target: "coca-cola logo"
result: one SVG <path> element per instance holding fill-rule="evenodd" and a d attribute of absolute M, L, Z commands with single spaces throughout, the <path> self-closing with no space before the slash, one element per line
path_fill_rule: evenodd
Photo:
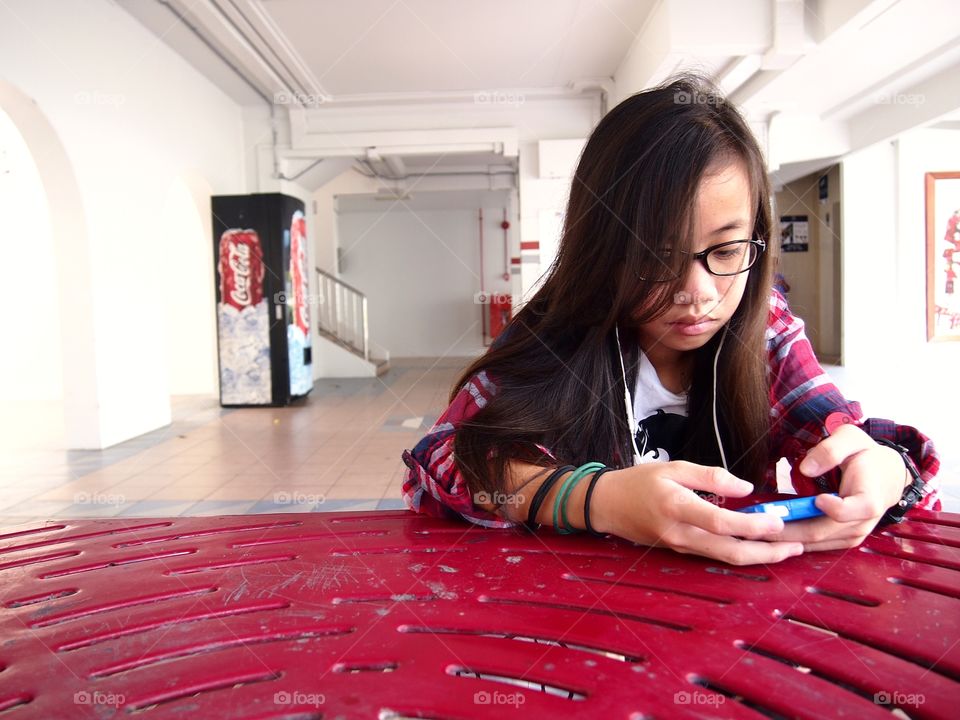
<path fill-rule="evenodd" d="M 234 282 L 230 292 L 231 299 L 238 305 L 249 305 L 251 301 L 251 275 L 250 246 L 246 244 L 240 244 L 230 241 L 228 248 L 228 263 L 234 275 Z"/>

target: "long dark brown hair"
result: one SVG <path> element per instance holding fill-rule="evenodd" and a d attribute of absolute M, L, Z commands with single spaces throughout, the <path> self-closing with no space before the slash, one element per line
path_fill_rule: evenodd
<path fill-rule="evenodd" d="M 539 443 L 552 451 L 561 465 L 600 461 L 617 468 L 632 465 L 633 455 L 624 399 L 624 385 L 614 332 L 617 327 L 631 393 L 641 355 L 636 327 L 664 313 L 671 305 L 691 261 L 689 253 L 674 252 L 664 261 L 664 248 L 691 249 L 696 195 L 703 176 L 738 161 L 748 174 L 754 209 L 754 238 L 767 242 L 767 250 L 749 273 L 742 300 L 727 326 L 718 361 L 717 404 L 720 433 L 731 472 L 758 485 L 768 465 L 769 400 L 764 338 L 772 273 L 770 189 L 762 154 L 744 119 L 705 78 L 688 74 L 625 99 L 601 120 L 584 147 L 572 185 L 559 250 L 539 290 L 511 321 L 495 344 L 464 371 L 451 392 L 451 400 L 472 375 L 485 371 L 498 389 L 488 404 L 458 430 L 455 441 L 455 459 L 472 492 L 505 493 L 507 462 L 516 459 L 546 466 L 555 464 L 536 447 Z M 721 465 L 711 410 L 714 360 L 722 330 L 695 354 L 681 459 L 708 465 Z M 671 282 L 652 282 L 648 279 L 662 276 L 665 262 L 677 279 Z"/>

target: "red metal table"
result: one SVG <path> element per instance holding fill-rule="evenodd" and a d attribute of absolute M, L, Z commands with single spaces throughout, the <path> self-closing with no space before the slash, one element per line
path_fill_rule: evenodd
<path fill-rule="evenodd" d="M 897 707 L 910 718 L 956 718 L 960 692 L 960 515 L 918 512 L 911 521 L 871 537 L 856 551 L 808 554 L 773 566 L 735 567 L 610 539 L 485 529 L 396 511 L 187 518 L 62 521 L 0 535 L 0 720 L 11 718 L 407 718 L 541 717 L 654 718 L 712 717 L 889 718 Z"/>

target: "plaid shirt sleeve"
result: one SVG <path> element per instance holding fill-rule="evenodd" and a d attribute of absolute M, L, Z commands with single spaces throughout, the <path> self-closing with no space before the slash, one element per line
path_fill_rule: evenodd
<path fill-rule="evenodd" d="M 402 491 L 405 503 L 411 510 L 443 518 L 462 518 L 481 526 L 497 528 L 511 527 L 517 524 L 475 505 L 472 494 L 457 464 L 454 452 L 455 435 L 459 426 L 476 415 L 496 392 L 496 386 L 485 371 L 473 376 L 460 390 L 450 405 L 412 451 L 404 451 L 402 456 L 407 468 Z M 552 458 L 552 453 L 542 446 L 538 446 L 546 456 Z"/>
<path fill-rule="evenodd" d="M 773 291 L 766 337 L 770 377 L 771 465 L 766 479 L 769 490 L 776 487 L 774 464 L 783 456 L 791 465 L 791 481 L 799 495 L 809 495 L 839 489 L 840 474 L 837 469 L 820 478 L 808 478 L 799 473 L 798 465 L 807 452 L 828 435 L 822 423 L 831 412 L 841 412 L 850 416 L 871 437 L 888 439 L 906 448 L 926 485 L 926 494 L 917 506 L 934 510 L 940 509 L 935 476 L 939 468 L 939 458 L 931 440 L 914 428 L 878 418 L 864 418 L 859 403 L 846 400 L 821 367 L 805 334 L 803 321 L 791 314 L 782 295 Z"/>

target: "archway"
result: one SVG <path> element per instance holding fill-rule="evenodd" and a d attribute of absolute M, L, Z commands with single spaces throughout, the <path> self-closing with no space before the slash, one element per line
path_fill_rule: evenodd
<path fill-rule="evenodd" d="M 15 413 L 13 418 L 6 418 L 21 428 L 15 441 L 24 442 L 33 437 L 45 447 L 96 448 L 101 447 L 97 394 L 92 277 L 88 236 L 80 193 L 71 162 L 54 128 L 34 101 L 8 82 L 0 80 L 0 108 L 5 114 L 7 134 L 22 172 L 33 177 L 26 191 L 36 207 L 42 187 L 47 213 L 49 230 L 43 230 L 46 240 L 31 237 L 4 239 L 4 246 L 17 243 L 28 259 L 16 261 L 17 267 L 7 266 L 8 277 L 13 273 L 37 279 L 37 286 L 45 289 L 53 296 L 39 304 L 46 312 L 58 314 L 58 323 L 50 318 L 34 318 L 19 326 L 18 333 L 26 332 L 26 342 L 35 342 L 46 333 L 59 335 L 59 343 L 51 341 L 36 351 L 40 354 L 58 352 L 59 362 L 48 356 L 42 362 L 47 372 L 55 372 L 59 364 L 60 381 L 46 382 L 44 392 L 51 398 L 47 417 L 33 419 L 48 431 L 40 438 L 29 434 L 31 424 L 19 421 L 15 414 L 29 406 L 28 401 L 13 403 L 4 411 Z M 31 242 L 42 242 L 46 251 L 36 250 L 34 263 L 29 260 Z M 9 339 L 8 352 L 27 352 L 14 337 Z M 15 312 L 30 312 L 29 302 L 18 301 L 10 308 Z M 17 378 L 6 378 L 5 382 L 16 382 Z M 14 142 L 14 128 L 20 140 Z M 32 413 L 40 408 L 34 403 Z"/>

